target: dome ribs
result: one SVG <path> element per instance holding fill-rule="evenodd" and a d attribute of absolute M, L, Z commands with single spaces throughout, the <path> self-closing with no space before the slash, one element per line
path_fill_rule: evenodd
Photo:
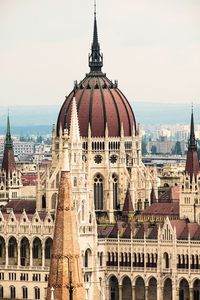
<path fill-rule="evenodd" d="M 123 104 L 123 108 L 125 108 L 126 113 L 126 117 L 128 120 L 129 128 L 126 128 L 126 126 L 124 122 L 123 123 L 125 134 L 126 135 L 132 135 L 132 129 L 131 122 L 128 110 L 124 101 L 124 99 L 120 93 L 118 89 L 116 89 L 116 92 L 120 98 Z M 130 132 L 125 132 L 128 131 Z"/>
<path fill-rule="evenodd" d="M 103 113 L 104 117 L 104 134 L 105 132 L 107 119 L 106 110 L 105 104 L 105 100 L 102 89 L 102 86 L 101 86 L 99 78 L 97 78 L 100 89 L 100 91 L 102 99 L 103 110 L 104 114 Z M 104 80 L 103 81 L 104 83 Z"/>
<path fill-rule="evenodd" d="M 93 101 L 94 88 L 94 84 L 93 84 L 91 90 L 90 98 L 89 111 L 89 124 L 93 125 L 92 124 L 92 109 L 93 103 L 92 99 Z M 95 83 L 95 77 L 92 79 L 90 79 L 94 82 L 93 83 Z M 93 136 L 93 129 L 91 125 L 92 134 Z"/>
<path fill-rule="evenodd" d="M 107 90 L 109 90 L 111 97 L 114 103 L 117 115 L 118 123 L 118 134 L 116 135 L 120 135 L 121 123 L 121 122 L 118 106 L 114 96 L 113 95 L 113 94 L 110 88 Z"/>
<path fill-rule="evenodd" d="M 131 130 L 130 135 L 133 134 L 135 134 L 131 131 L 133 131 L 133 124 L 135 129 L 135 133 L 136 135 L 136 122 L 134 114 L 132 108 L 129 103 L 125 96 L 121 91 L 122 90 L 116 89 L 116 91 L 120 97 L 123 102 L 125 107 L 126 107 L 127 114 L 129 122 L 130 130 Z M 132 120 L 131 121 L 130 116 L 132 116 Z"/>
<path fill-rule="evenodd" d="M 91 126 L 93 134 L 93 136 L 98 137 L 103 137 L 105 133 L 104 126 L 104 112 L 102 96 L 99 90 L 95 89 L 94 88 L 92 103 L 92 117 Z M 98 83 L 95 83 L 95 87 L 96 85 Z"/>

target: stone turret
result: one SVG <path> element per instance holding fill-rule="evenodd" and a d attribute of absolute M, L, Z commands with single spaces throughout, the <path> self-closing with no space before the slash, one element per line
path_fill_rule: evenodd
<path fill-rule="evenodd" d="M 51 299 L 51 288 L 54 287 L 54 296 L 55 300 L 65 300 L 72 299 L 71 297 L 73 294 L 73 300 L 85 300 L 82 271 L 80 265 L 80 250 L 78 241 L 78 237 L 76 219 L 76 215 L 72 199 L 71 181 L 69 169 L 68 146 L 68 140 L 65 138 L 63 157 L 63 167 L 61 173 L 57 208 L 55 226 L 53 246 L 50 269 L 47 298 L 49 300 Z"/>

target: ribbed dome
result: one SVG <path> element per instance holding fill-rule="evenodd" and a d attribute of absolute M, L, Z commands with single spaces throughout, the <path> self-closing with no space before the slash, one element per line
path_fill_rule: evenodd
<path fill-rule="evenodd" d="M 64 102 L 59 114 L 57 124 L 57 136 L 59 136 L 60 127 L 70 129 L 72 102 L 73 96 L 75 96 L 77 105 L 80 133 L 81 137 L 87 137 L 89 124 L 90 124 L 92 137 L 101 137 L 105 136 L 106 123 L 108 127 L 108 135 L 111 137 L 118 137 L 121 133 L 121 126 L 123 123 L 124 133 L 125 136 L 130 136 L 136 132 L 136 124 L 134 115 L 130 105 L 124 95 L 118 88 L 116 83 L 112 83 L 101 70 L 103 63 L 103 56 L 100 52 L 100 46 L 98 40 L 96 14 L 95 12 L 93 40 L 91 50 L 91 54 L 89 57 L 89 62 L 90 72 L 80 83 L 75 85 L 75 89 L 67 96 L 65 102 Z"/>
<path fill-rule="evenodd" d="M 103 137 L 105 134 L 106 123 L 107 123 L 109 136 L 114 137 L 120 136 L 121 124 L 123 124 L 124 132 L 124 136 L 131 136 L 135 131 L 135 119 L 130 105 L 125 97 L 117 87 L 117 83 L 113 84 L 105 75 L 97 76 L 88 75 L 84 79 L 78 86 L 75 92 L 75 96 L 77 104 L 78 115 L 80 131 L 80 135 L 84 137 L 88 136 L 88 128 L 90 123 L 92 137 Z M 72 101 L 74 94 L 73 90 L 66 99 L 60 111 L 57 123 L 57 135 L 59 136 L 60 123 L 64 129 L 67 125 L 68 130 L 70 127 Z"/>

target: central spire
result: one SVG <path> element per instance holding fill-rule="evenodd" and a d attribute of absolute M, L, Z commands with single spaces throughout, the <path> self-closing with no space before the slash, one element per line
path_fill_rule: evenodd
<path fill-rule="evenodd" d="M 94 3 L 94 23 L 93 36 L 93 40 L 91 48 L 91 53 L 89 56 L 89 63 L 90 71 L 93 72 L 101 72 L 101 69 L 103 65 L 103 54 L 100 53 L 100 45 L 98 41 L 98 33 L 97 26 L 96 9 L 96 0 Z"/>

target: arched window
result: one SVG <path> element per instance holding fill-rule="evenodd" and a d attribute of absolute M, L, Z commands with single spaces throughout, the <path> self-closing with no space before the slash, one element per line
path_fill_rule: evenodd
<path fill-rule="evenodd" d="M 77 187 L 77 177 L 74 177 L 74 187 Z"/>
<path fill-rule="evenodd" d="M 10 286 L 10 297 L 11 299 L 15 299 L 16 295 L 16 291 L 14 286 Z"/>
<path fill-rule="evenodd" d="M 22 287 L 22 298 L 24 299 L 28 299 L 28 291 L 27 287 Z"/>
<path fill-rule="evenodd" d="M 33 259 L 38 259 L 41 255 L 41 248 L 42 248 L 40 239 L 39 238 L 35 238 L 33 242 Z"/>
<path fill-rule="evenodd" d="M 37 287 L 34 288 L 34 292 L 35 298 L 33 299 L 40 299 L 40 289 Z"/>
<path fill-rule="evenodd" d="M 4 254 L 5 250 L 5 242 L 3 238 L 1 236 L 0 238 L 0 258 L 2 258 Z"/>
<path fill-rule="evenodd" d="M 95 210 L 103 210 L 103 179 L 101 175 L 99 174 L 97 174 L 94 179 L 94 198 Z"/>
<path fill-rule="evenodd" d="M 89 266 L 89 262 L 91 254 L 90 248 L 89 250 L 88 248 L 85 252 L 85 258 L 84 265 L 87 269 Z"/>
<path fill-rule="evenodd" d="M 8 248 L 8 257 L 10 258 L 14 258 L 15 256 L 15 249 L 17 252 L 17 243 L 15 238 L 13 236 L 11 239 L 10 237 Z"/>
<path fill-rule="evenodd" d="M 4 293 L 3 286 L 0 286 L 0 298 L 3 298 L 4 297 Z"/>
<path fill-rule="evenodd" d="M 164 254 L 165 268 L 169 268 L 169 257 L 168 253 L 165 252 Z"/>
<path fill-rule="evenodd" d="M 81 217 L 83 222 L 85 219 L 85 215 L 84 202 L 82 202 L 81 215 L 82 213 Z"/>
<path fill-rule="evenodd" d="M 52 195 L 51 202 L 51 208 L 54 209 L 56 208 L 57 197 L 57 193 L 55 193 Z"/>
<path fill-rule="evenodd" d="M 119 209 L 118 196 L 118 178 L 115 173 L 114 175 L 113 173 L 112 177 L 113 183 L 113 209 Z"/>
<path fill-rule="evenodd" d="M 50 259 L 51 257 L 52 244 L 52 240 L 49 238 L 48 238 L 45 243 L 45 259 Z"/>
<path fill-rule="evenodd" d="M 21 261 L 21 265 L 24 266 L 29 265 L 29 262 L 30 248 L 28 239 L 24 237 L 21 242 L 20 249 Z"/>
<path fill-rule="evenodd" d="M 42 197 L 42 208 L 45 209 L 46 207 L 46 196 L 44 194 Z"/>

